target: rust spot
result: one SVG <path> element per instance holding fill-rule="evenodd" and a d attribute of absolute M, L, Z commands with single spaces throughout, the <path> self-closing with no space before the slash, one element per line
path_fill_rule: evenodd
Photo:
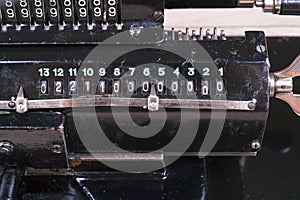
<path fill-rule="evenodd" d="M 82 161 L 80 160 L 69 160 L 69 162 L 70 166 L 74 167 L 78 166 L 82 164 Z"/>

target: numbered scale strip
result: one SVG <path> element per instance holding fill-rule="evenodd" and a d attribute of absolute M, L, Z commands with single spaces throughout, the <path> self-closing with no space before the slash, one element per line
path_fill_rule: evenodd
<path fill-rule="evenodd" d="M 84 78 L 82 83 L 73 79 L 78 73 L 76 68 L 69 68 L 68 72 L 69 80 L 63 80 L 64 74 L 64 68 L 55 68 L 51 71 L 50 68 L 39 68 L 38 71 L 41 78 L 40 80 L 39 91 L 40 96 L 63 95 L 85 95 L 92 94 L 92 91 L 96 90 L 96 95 L 108 95 L 112 94 L 116 95 L 123 94 L 131 95 L 136 94 L 135 88 L 138 82 L 136 79 L 122 80 L 117 80 L 122 74 L 123 69 L 116 67 L 110 73 L 104 68 L 98 69 L 99 79 L 98 83 L 94 83 L 87 77 L 92 77 L 95 72 L 93 68 L 82 68 L 82 74 Z M 153 72 L 149 67 L 146 67 L 140 71 L 146 79 L 142 83 L 142 90 L 141 92 L 143 96 L 150 94 L 151 85 L 155 85 L 157 92 L 161 95 L 166 95 L 166 87 L 170 89 L 173 94 L 180 95 L 193 95 L 197 90 L 201 91 L 201 95 L 206 96 L 213 94 L 222 95 L 226 94 L 226 86 L 225 81 L 221 78 L 207 80 L 207 78 L 211 76 L 211 69 L 208 67 L 204 67 L 200 70 L 202 76 L 206 78 L 202 80 L 196 80 L 196 69 L 193 67 L 188 67 L 186 73 L 189 78 L 187 81 L 181 81 L 174 79 L 171 81 L 165 81 L 163 78 L 168 72 L 165 67 L 157 67 L 157 76 L 162 78 L 156 80 L 150 80 L 149 78 Z M 172 73 L 174 78 L 180 77 L 180 69 L 178 66 Z M 128 67 L 128 76 L 133 76 L 136 72 L 135 68 Z M 53 73 L 55 80 L 51 81 L 47 79 L 53 71 Z M 224 69 L 222 66 L 219 70 L 220 76 L 224 76 Z M 214 82 L 216 86 L 216 90 L 211 90 L 211 86 Z M 103 78 L 108 74 L 113 75 L 113 78 Z M 82 87 L 77 86 L 81 84 Z M 124 89 L 124 91 L 120 90 Z"/>
<path fill-rule="evenodd" d="M 19 31 L 22 27 L 29 26 L 31 30 L 38 26 L 45 26 L 45 30 L 46 30 L 55 25 L 62 29 L 67 25 L 72 25 L 74 29 L 78 29 L 79 26 L 86 25 L 90 30 L 96 25 L 101 25 L 102 29 L 106 29 L 109 23 L 117 26 L 117 29 L 122 29 L 121 16 L 121 0 L 1 0 L 0 5 L 0 12 L 1 14 L 0 19 L 2 31 L 6 31 L 8 27 L 15 27 Z"/>
<path fill-rule="evenodd" d="M 32 109 L 51 109 L 60 108 L 83 107 L 98 107 L 102 106 L 125 107 L 140 107 L 146 109 L 150 111 L 156 111 L 160 108 L 170 108 L 193 109 L 208 109 L 231 110 L 240 110 L 253 111 L 256 107 L 256 100 L 246 101 L 220 100 L 189 99 L 161 99 L 156 95 L 154 87 L 151 88 L 151 92 L 148 98 L 133 98 L 111 97 L 97 96 L 68 99 L 34 100 L 29 100 L 24 97 L 23 87 L 20 87 L 17 98 L 12 97 L 11 101 L 0 101 L 0 110 L 15 110 L 19 113 L 24 113 Z"/>

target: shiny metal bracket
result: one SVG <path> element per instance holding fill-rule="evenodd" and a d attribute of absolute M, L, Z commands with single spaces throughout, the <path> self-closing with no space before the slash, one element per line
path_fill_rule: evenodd
<path fill-rule="evenodd" d="M 275 14 L 279 14 L 281 10 L 282 0 L 255 0 L 255 5 L 258 7 L 262 7 L 263 11 L 266 12 L 270 12 Z"/>
<path fill-rule="evenodd" d="M 88 97 L 81 97 L 70 99 L 51 99 L 31 100 L 24 98 L 23 94 L 23 90 L 21 87 L 16 99 L 15 101 L 13 97 L 11 101 L 0 101 L 0 110 L 14 110 L 19 113 L 24 113 L 29 110 L 42 109 L 67 108 L 78 107 L 101 107 L 105 106 L 120 107 L 138 107 L 146 109 L 150 111 L 156 111 L 160 108 L 169 108 L 192 109 L 206 109 L 229 110 L 238 110 L 253 111 L 255 110 L 257 101 L 254 99 L 247 101 L 222 100 L 196 99 L 161 99 L 157 97 L 155 93 L 153 93 L 147 98 L 130 98 L 98 96 Z"/>
<path fill-rule="evenodd" d="M 300 54 L 289 67 L 280 71 L 270 74 L 270 95 L 271 97 L 275 97 L 284 101 L 290 105 L 290 106 L 296 114 L 300 116 L 300 94 L 297 94 L 293 93 L 293 78 L 298 77 L 300 77 Z"/>

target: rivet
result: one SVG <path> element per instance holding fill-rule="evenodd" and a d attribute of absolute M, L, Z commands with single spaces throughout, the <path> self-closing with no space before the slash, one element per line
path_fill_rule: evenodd
<path fill-rule="evenodd" d="M 248 103 L 248 107 L 250 110 L 254 110 L 256 106 L 257 105 L 253 102 L 249 102 L 251 103 Z"/>
<path fill-rule="evenodd" d="M 16 105 L 15 102 L 11 101 L 8 103 L 8 107 L 11 108 L 15 108 Z"/>
<path fill-rule="evenodd" d="M 0 153 L 2 154 L 9 155 L 13 152 L 14 148 L 14 146 L 11 142 L 7 141 L 1 141 L 0 144 Z"/>
<path fill-rule="evenodd" d="M 63 151 L 63 147 L 61 145 L 57 144 L 56 144 L 52 146 L 52 152 L 57 154 L 61 154 Z"/>
<path fill-rule="evenodd" d="M 261 146 L 260 142 L 256 141 L 253 141 L 251 145 L 251 148 L 254 150 L 258 150 L 262 147 Z"/>

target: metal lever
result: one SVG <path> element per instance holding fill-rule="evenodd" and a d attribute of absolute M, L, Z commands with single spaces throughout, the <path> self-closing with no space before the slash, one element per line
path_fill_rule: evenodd
<path fill-rule="evenodd" d="M 159 109 L 159 98 L 156 94 L 155 88 L 154 85 L 152 85 L 151 90 L 151 92 L 148 98 L 148 110 L 151 111 L 158 111 Z"/>
<path fill-rule="evenodd" d="M 24 113 L 28 111 L 28 99 L 24 97 L 24 91 L 22 85 L 19 89 L 16 100 L 16 111 L 19 113 Z"/>
<path fill-rule="evenodd" d="M 270 82 L 271 84 L 270 89 L 270 93 L 271 97 L 275 97 L 284 101 L 290 105 L 290 106 L 297 115 L 300 116 L 300 94 L 294 94 L 293 91 L 293 78 L 298 77 L 300 77 L 300 54 L 289 67 L 280 71 L 270 74 Z"/>

